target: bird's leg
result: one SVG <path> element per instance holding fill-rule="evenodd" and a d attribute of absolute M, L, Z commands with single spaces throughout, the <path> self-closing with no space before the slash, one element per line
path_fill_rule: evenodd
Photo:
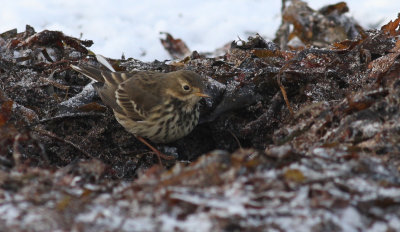
<path fill-rule="evenodd" d="M 158 150 L 155 148 L 150 144 L 143 138 L 139 136 L 137 136 L 135 137 L 149 148 L 157 155 L 158 160 L 160 164 L 161 165 L 162 165 L 161 160 L 162 157 L 165 160 L 170 160 L 174 159 L 174 157 L 166 155 L 162 153 Z"/>

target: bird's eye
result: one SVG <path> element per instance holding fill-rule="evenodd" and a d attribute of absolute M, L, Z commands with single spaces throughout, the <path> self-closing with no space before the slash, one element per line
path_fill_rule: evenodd
<path fill-rule="evenodd" d="M 189 91 L 190 90 L 190 86 L 186 84 L 181 87 L 186 91 Z"/>

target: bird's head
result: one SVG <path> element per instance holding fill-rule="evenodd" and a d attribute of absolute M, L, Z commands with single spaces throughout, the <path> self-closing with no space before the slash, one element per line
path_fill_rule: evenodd
<path fill-rule="evenodd" d="M 210 96 L 205 93 L 205 88 L 201 76 L 194 72 L 185 70 L 182 70 L 174 72 L 168 73 L 167 81 L 166 83 L 167 87 L 165 92 L 172 97 L 179 99 L 181 101 L 185 102 L 187 106 L 192 108 L 199 102 L 201 98 L 208 97 Z"/>

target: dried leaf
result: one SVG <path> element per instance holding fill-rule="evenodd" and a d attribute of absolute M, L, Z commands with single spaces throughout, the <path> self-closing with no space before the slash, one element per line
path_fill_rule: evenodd
<path fill-rule="evenodd" d="M 278 50 L 259 49 L 258 49 L 255 49 L 251 51 L 253 54 L 260 58 L 275 57 L 282 57 L 288 54 L 282 54 L 282 51 Z M 292 52 L 291 54 L 293 54 Z"/>
<path fill-rule="evenodd" d="M 17 34 L 17 29 L 11 29 L 11 30 L 4 32 L 0 34 L 0 37 L 6 40 L 7 39 L 15 37 Z"/>
<path fill-rule="evenodd" d="M 399 31 L 396 31 L 396 30 L 398 27 L 400 23 L 400 15 L 395 21 L 391 21 L 385 25 L 381 27 L 381 30 L 385 32 L 386 33 L 388 33 L 393 36 L 399 35 L 400 33 Z"/>
<path fill-rule="evenodd" d="M 377 90 L 374 90 L 367 92 L 358 93 L 354 95 L 348 96 L 347 97 L 348 106 L 345 110 L 344 108 L 344 113 L 349 114 L 347 113 L 360 111 L 368 108 L 375 103 L 376 103 L 376 99 L 388 95 L 387 90 L 381 89 Z"/>
<path fill-rule="evenodd" d="M 50 78 L 47 78 L 41 77 L 38 79 L 38 83 L 40 83 L 44 85 L 50 85 L 63 90 L 68 91 L 69 87 L 70 86 L 68 86 L 61 84 L 54 80 Z"/>
<path fill-rule="evenodd" d="M 176 39 L 170 34 L 165 32 L 161 32 L 161 34 L 165 34 L 166 36 L 166 38 L 164 39 L 160 39 L 162 44 L 164 47 L 174 59 L 180 59 L 185 57 L 186 56 L 190 55 L 191 51 L 190 50 L 184 42 L 180 39 Z"/>
<path fill-rule="evenodd" d="M 400 54 L 399 52 L 395 53 L 390 53 L 377 59 L 373 61 L 368 64 L 368 68 L 370 69 L 370 73 L 369 77 L 372 78 L 377 78 L 388 71 L 392 66 L 395 62 L 397 58 Z"/>
<path fill-rule="evenodd" d="M 349 39 L 355 39 L 360 35 L 364 38 L 365 33 L 361 26 L 358 25 L 353 19 L 348 17 L 344 13 L 350 10 L 345 2 L 340 2 L 336 4 L 327 6 L 318 11 L 313 10 L 304 1 L 291 1 L 292 3 L 285 7 L 282 13 L 282 23 L 277 33 L 277 37 L 276 41 L 279 41 L 281 47 L 283 48 L 295 46 L 296 47 L 301 47 L 304 45 L 314 45 L 320 47 L 326 47 L 331 45 L 332 43 Z M 298 38 L 303 44 L 288 44 L 293 38 Z"/>
<path fill-rule="evenodd" d="M 78 107 L 78 110 L 84 112 L 92 112 L 90 111 L 104 112 L 106 111 L 106 107 L 95 102 L 91 102 L 91 103 L 86 104 Z"/>
<path fill-rule="evenodd" d="M 58 202 L 56 206 L 57 210 L 62 211 L 66 209 L 67 208 L 71 201 L 71 197 L 70 196 L 66 196 Z"/>
<path fill-rule="evenodd" d="M 336 11 L 339 15 L 345 13 L 349 11 L 349 9 L 346 3 L 344 2 L 340 2 L 338 3 L 326 6 L 320 9 L 319 12 L 320 12 L 325 15 L 328 15 Z"/>
<path fill-rule="evenodd" d="M 400 40 L 397 40 L 395 45 L 396 46 L 392 48 L 389 52 L 400 52 Z"/>
<path fill-rule="evenodd" d="M 299 182 L 297 183 L 305 181 L 305 179 L 306 179 L 304 175 L 300 170 L 296 169 L 288 169 L 284 174 L 284 178 L 288 181 Z"/>
<path fill-rule="evenodd" d="M 84 189 L 83 193 L 79 196 L 82 198 L 85 198 L 89 196 L 94 192 L 88 189 Z"/>
<path fill-rule="evenodd" d="M 0 118 L 0 126 L 3 126 L 9 119 L 11 115 L 13 104 L 14 104 L 13 101 L 9 100 L 5 102 L 1 105 Z"/>
<path fill-rule="evenodd" d="M 345 41 L 337 42 L 333 43 L 333 48 L 339 50 L 350 50 L 354 48 L 356 46 L 362 42 L 362 40 L 350 41 L 352 40 L 343 40 Z"/>

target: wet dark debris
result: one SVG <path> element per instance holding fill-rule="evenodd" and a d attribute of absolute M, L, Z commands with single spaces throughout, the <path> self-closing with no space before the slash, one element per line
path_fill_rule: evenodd
<path fill-rule="evenodd" d="M 105 107 L 94 91 L 89 80 L 71 69 L 69 64 L 88 63 L 102 67 L 89 49 L 92 42 L 70 37 L 56 31 L 37 32 L 28 25 L 23 33 L 12 30 L 0 34 L 0 231 L 326 231 L 396 231 L 400 230 L 400 73 L 400 17 L 388 23 L 379 30 L 365 30 L 345 14 L 349 10 L 344 1 L 315 11 L 302 1 L 292 1 L 283 11 L 282 23 L 274 43 L 256 35 L 245 40 L 234 41 L 216 53 L 199 53 L 188 48 L 183 41 L 168 34 L 163 43 L 175 60 L 146 63 L 132 58 L 119 60 L 108 59 L 113 68 L 120 71 L 150 70 L 166 72 L 182 69 L 193 70 L 202 75 L 212 98 L 202 102 L 200 123 L 190 135 L 174 143 L 154 145 L 162 151 L 178 158 L 173 161 L 165 161 L 164 167 L 157 166 L 157 157 L 118 124 L 109 108 Z"/>

